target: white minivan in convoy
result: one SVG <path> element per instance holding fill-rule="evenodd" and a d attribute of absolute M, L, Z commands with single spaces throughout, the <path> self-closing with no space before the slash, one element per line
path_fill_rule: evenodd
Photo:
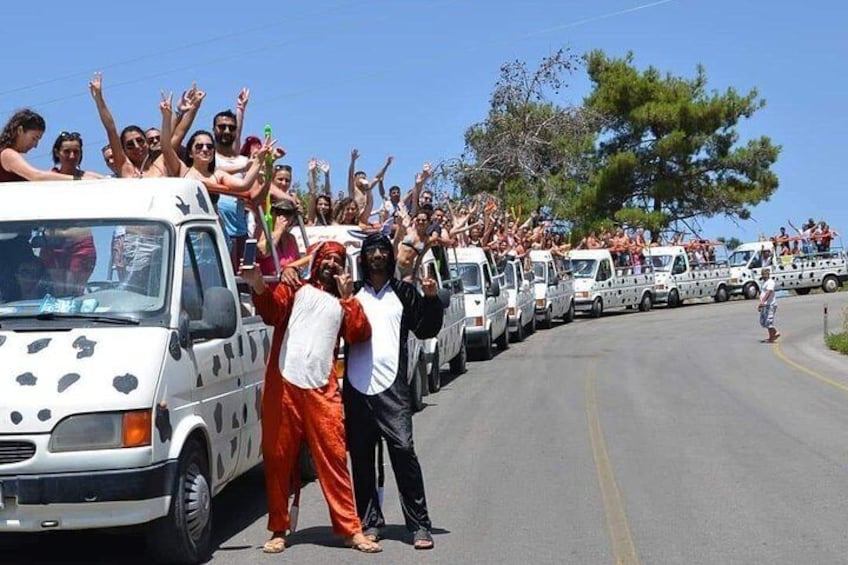
<path fill-rule="evenodd" d="M 193 564 L 203 559 L 209 549 L 212 521 L 211 499 L 231 481 L 262 461 L 260 415 L 264 374 L 273 332 L 256 314 L 249 293 L 240 293 L 218 218 L 207 190 L 195 179 L 153 178 L 1 184 L 0 220 L 0 363 L 5 375 L 0 381 L 0 533 L 108 528 L 144 524 L 148 533 L 147 549 L 155 560 Z"/>
<path fill-rule="evenodd" d="M 637 307 L 642 311 L 650 310 L 654 301 L 653 297 L 655 280 L 650 260 L 647 256 L 645 264 L 625 267 L 616 267 L 609 249 L 583 249 L 570 251 L 568 255 L 574 280 L 575 307 L 579 311 L 587 311 L 594 317 L 600 317 L 605 310 L 612 308 Z"/>
<path fill-rule="evenodd" d="M 740 294 L 749 300 L 759 295 L 762 267 L 771 266 L 771 276 L 775 281 L 776 289 L 795 290 L 798 295 L 806 295 L 814 288 L 820 288 L 826 293 L 836 292 L 848 279 L 848 260 L 843 249 L 833 246 L 826 252 L 801 255 L 777 255 L 772 241 L 756 241 L 742 244 L 735 248 L 729 258 L 730 272 L 730 294 Z"/>
<path fill-rule="evenodd" d="M 544 329 L 550 329 L 554 318 L 561 318 L 566 322 L 572 322 L 575 313 L 574 292 L 574 283 L 570 272 L 565 269 L 565 262 L 558 257 L 553 256 L 549 250 L 530 250 L 530 257 L 533 273 L 533 284 L 535 296 L 535 313 L 537 321 Z"/>
<path fill-rule="evenodd" d="M 508 298 L 508 321 L 509 329 L 513 335 L 513 339 L 517 342 L 523 341 L 527 334 L 534 332 L 536 328 L 535 301 L 534 291 L 530 279 L 533 272 L 525 272 L 523 260 L 510 256 L 502 263 L 502 270 L 504 277 L 504 284 Z"/>
<path fill-rule="evenodd" d="M 457 261 L 456 268 L 457 277 L 461 279 L 464 291 L 466 319 L 465 336 L 468 348 L 479 352 L 484 360 L 490 360 L 494 354 L 494 343 L 502 350 L 508 349 L 509 339 L 507 308 L 508 304 L 506 293 L 502 292 L 503 274 L 498 272 L 490 251 L 477 247 L 456 248 Z"/>
<path fill-rule="evenodd" d="M 714 261 L 702 256 L 697 260 L 693 260 L 684 246 L 651 247 L 650 256 L 655 271 L 655 303 L 665 303 L 670 307 L 680 306 L 685 300 L 701 298 L 711 298 L 717 302 L 723 302 L 729 299 L 729 288 L 730 270 L 728 266 L 726 248 L 720 244 L 712 244 Z"/>

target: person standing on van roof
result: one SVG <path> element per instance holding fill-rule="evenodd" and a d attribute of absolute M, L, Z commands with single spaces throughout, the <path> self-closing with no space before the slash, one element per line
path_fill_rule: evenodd
<path fill-rule="evenodd" d="M 422 281 L 423 297 L 415 287 L 394 277 L 395 267 L 394 249 L 390 240 L 380 232 L 365 237 L 361 249 L 363 281 L 358 284 L 356 295 L 371 323 L 372 339 L 358 343 L 346 343 L 347 357 L 347 380 L 342 392 L 345 409 L 347 439 L 351 460 L 357 509 L 367 536 L 376 541 L 385 523 L 379 499 L 375 477 L 375 451 L 381 436 L 385 439 L 396 479 L 406 526 L 413 534 L 414 548 L 431 550 L 433 543 L 421 469 L 413 444 L 412 410 L 407 372 L 408 362 L 407 338 L 411 330 L 420 340 L 436 337 L 441 327 L 444 313 L 434 279 L 426 278 Z"/>
<path fill-rule="evenodd" d="M 274 327 L 273 342 L 266 371 L 262 405 L 262 443 L 269 510 L 268 528 L 273 535 L 263 548 L 266 553 L 279 553 L 285 550 L 285 534 L 292 527 L 288 507 L 289 490 L 301 443 L 305 437 L 315 465 L 321 487 L 328 504 L 334 533 L 344 537 L 345 543 L 361 552 L 374 553 L 381 551 L 380 546 L 363 535 L 361 523 L 356 512 L 346 456 L 342 403 L 339 393 L 335 362 L 339 335 L 348 344 L 358 344 L 371 338 L 371 327 L 360 303 L 353 295 L 353 282 L 343 269 L 347 255 L 344 247 L 337 242 L 325 241 L 309 248 L 313 256 L 309 282 L 294 288 L 280 283 L 272 293 L 267 288 L 258 268 L 241 269 L 240 274 L 252 287 L 254 304 L 265 323 Z"/>
<path fill-rule="evenodd" d="M 768 331 L 768 338 L 763 342 L 774 343 L 781 335 L 778 331 L 774 323 L 777 306 L 776 302 L 775 285 L 775 281 L 770 275 L 770 267 L 765 267 L 761 270 L 761 274 L 763 281 L 761 295 L 758 306 L 760 325 Z"/>

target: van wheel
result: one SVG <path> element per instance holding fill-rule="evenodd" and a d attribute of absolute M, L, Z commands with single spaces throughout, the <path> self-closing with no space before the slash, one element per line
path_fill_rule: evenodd
<path fill-rule="evenodd" d="M 743 290 L 743 294 L 746 299 L 753 299 L 757 297 L 759 293 L 759 289 L 755 282 L 749 282 L 744 285 Z"/>
<path fill-rule="evenodd" d="M 668 306 L 672 308 L 679 306 L 680 304 L 678 291 L 676 289 L 672 289 L 669 293 L 668 298 Z"/>
<path fill-rule="evenodd" d="M 729 295 L 726 286 L 720 286 L 717 290 L 713 300 L 716 302 L 724 302 L 729 299 Z"/>
<path fill-rule="evenodd" d="M 420 412 L 424 407 L 423 394 L 424 396 L 424 374 L 426 367 L 424 363 L 419 359 L 419 363 L 416 363 L 416 367 L 410 387 L 412 407 L 413 412 Z"/>
<path fill-rule="evenodd" d="M 798 288 L 800 289 L 795 289 L 796 294 L 799 295 L 803 296 L 807 295 L 811 292 L 811 288 Z"/>
<path fill-rule="evenodd" d="M 509 347 L 509 338 L 510 334 L 508 324 L 504 329 L 504 330 L 500 337 L 496 341 L 497 345 L 500 351 L 506 351 Z"/>
<path fill-rule="evenodd" d="M 590 312 L 590 315 L 595 318 L 601 317 L 603 310 L 603 303 L 601 297 L 594 298 Z"/>
<path fill-rule="evenodd" d="M 639 305 L 639 310 L 642 312 L 646 312 L 651 310 L 653 303 L 652 296 L 650 292 L 645 292 L 643 295 Z"/>
<path fill-rule="evenodd" d="M 840 286 L 839 281 L 837 277 L 833 275 L 827 275 L 823 280 L 822 284 L 822 288 L 825 293 L 832 293 L 837 291 Z"/>
<path fill-rule="evenodd" d="M 537 329 L 537 322 L 535 313 L 535 309 L 534 309 L 531 315 L 531 320 L 529 324 L 529 333 L 535 333 Z"/>
<path fill-rule="evenodd" d="M 494 357 L 493 338 L 492 340 L 491 330 L 487 334 L 486 340 L 483 347 L 481 355 L 482 355 L 482 359 L 486 361 L 490 360 Z"/>
<path fill-rule="evenodd" d="M 428 388 L 430 393 L 436 393 L 440 390 L 441 386 L 440 359 L 438 347 L 434 352 L 428 377 Z"/>
<path fill-rule="evenodd" d="M 211 501 L 212 497 L 206 451 L 199 440 L 191 438 L 184 447 L 178 462 L 178 473 L 172 494 L 170 510 L 166 516 L 151 523 L 147 530 L 147 547 L 150 554 L 156 562 L 177 563 L 196 563 L 202 561 L 208 553 L 211 534 Z"/>
<path fill-rule="evenodd" d="M 519 317 L 515 333 L 515 339 L 514 337 L 515 342 L 522 342 L 525 338 L 525 327 L 522 323 L 522 321 Z"/>
<path fill-rule="evenodd" d="M 553 317 L 551 308 L 549 307 L 546 311 L 545 316 L 542 322 L 541 327 L 544 329 L 552 329 Z"/>
<path fill-rule="evenodd" d="M 450 365 L 450 371 L 453 376 L 457 376 L 465 373 L 467 369 L 466 365 L 467 359 L 467 349 L 464 334 L 461 339 L 461 345 L 460 350 L 454 358 L 450 360 L 449 367 Z"/>
<path fill-rule="evenodd" d="M 569 302 L 569 307 L 565 314 L 564 313 L 563 319 L 565 323 L 569 323 L 573 321 L 575 316 L 575 307 L 573 299 Z"/>

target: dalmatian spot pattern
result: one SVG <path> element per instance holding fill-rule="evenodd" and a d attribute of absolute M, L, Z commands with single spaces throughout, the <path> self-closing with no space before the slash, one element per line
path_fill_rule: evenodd
<path fill-rule="evenodd" d="M 224 344 L 224 350 L 225 356 L 228 362 L 227 370 L 228 374 L 232 374 L 232 362 L 234 359 L 234 354 L 233 347 L 232 343 L 228 342 L 228 343 Z"/>
<path fill-rule="evenodd" d="M 270 342 L 267 330 L 262 329 L 261 332 L 263 336 L 263 342 L 262 340 L 263 348 L 263 352 L 264 362 L 267 364 L 270 351 Z"/>
<path fill-rule="evenodd" d="M 262 392 L 262 387 L 256 387 L 255 392 L 255 396 L 254 405 L 258 420 L 261 419 Z"/>
<path fill-rule="evenodd" d="M 34 354 L 39 352 L 46 348 L 49 344 L 52 338 L 43 338 L 32 342 L 27 347 L 28 354 Z"/>
<path fill-rule="evenodd" d="M 159 434 L 160 442 L 164 443 L 172 438 L 172 427 L 170 419 L 169 409 L 161 404 L 156 406 L 155 425 Z"/>
<path fill-rule="evenodd" d="M 38 378 L 34 376 L 31 372 L 27 372 L 17 376 L 16 380 L 20 386 L 35 386 Z"/>
<path fill-rule="evenodd" d="M 204 385 L 203 378 L 202 380 L 202 375 L 199 373 L 198 373 L 196 381 L 196 387 L 199 388 L 203 387 Z"/>
<path fill-rule="evenodd" d="M 182 353 L 181 347 L 179 341 L 179 337 L 177 332 L 171 332 L 168 348 L 169 352 L 171 356 L 175 361 L 179 361 L 181 359 Z"/>
<path fill-rule="evenodd" d="M 257 357 L 258 351 L 257 345 L 252 332 L 248 334 L 248 340 L 250 348 L 251 359 L 251 363 L 255 362 Z"/>
<path fill-rule="evenodd" d="M 131 374 L 128 373 L 121 376 L 116 376 L 113 380 L 113 387 L 120 392 L 127 395 L 138 387 L 138 378 Z"/>
<path fill-rule="evenodd" d="M 213 356 L 213 375 L 217 377 L 222 367 L 222 364 L 219 355 L 218 356 L 217 354 Z"/>
<path fill-rule="evenodd" d="M 37 417 L 41 422 L 45 422 L 49 420 L 52 416 L 51 410 L 47 409 L 43 409 L 38 412 Z"/>
<path fill-rule="evenodd" d="M 0 336 L 0 346 L 1 346 L 5 343 L 6 339 L 6 336 Z"/>
<path fill-rule="evenodd" d="M 57 393 L 62 393 L 66 391 L 66 390 L 80 379 L 80 375 L 76 373 L 69 373 L 62 376 L 59 380 L 57 388 Z"/>
<path fill-rule="evenodd" d="M 176 206 L 184 216 L 185 215 L 189 214 L 190 210 L 190 205 L 186 203 L 180 196 L 176 196 L 177 201 Z"/>
<path fill-rule="evenodd" d="M 231 458 L 234 458 L 236 454 L 237 450 L 237 446 L 238 442 L 236 437 L 235 439 L 235 437 L 231 439 L 230 444 L 230 452 Z"/>
<path fill-rule="evenodd" d="M 11 420 L 14 425 L 18 425 L 23 419 L 23 418 L 20 412 L 14 411 L 9 415 Z"/>
<path fill-rule="evenodd" d="M 247 449 L 246 454 L 247 458 L 250 458 L 252 453 L 252 438 L 248 437 Z"/>
<path fill-rule="evenodd" d="M 205 213 L 209 213 L 209 207 L 207 203 L 206 198 L 198 186 L 196 193 L 197 202 L 199 206 Z"/>
<path fill-rule="evenodd" d="M 243 404 L 242 417 L 243 423 L 246 424 L 247 422 L 248 413 L 247 404 Z"/>
<path fill-rule="evenodd" d="M 238 429 L 240 426 L 238 417 L 236 413 L 233 413 L 232 416 L 231 425 L 233 430 Z"/>
<path fill-rule="evenodd" d="M 244 355 L 244 348 L 243 335 L 239 333 L 238 338 L 238 343 L 239 357 L 243 357 Z"/>
<path fill-rule="evenodd" d="M 81 359 L 93 356 L 96 343 L 95 341 L 89 340 L 84 336 L 80 336 L 72 344 L 73 348 L 78 349 L 76 356 L 77 359 Z"/>
<path fill-rule="evenodd" d="M 216 433 L 220 434 L 223 429 L 223 417 L 222 410 L 223 412 L 223 407 L 221 403 L 217 403 L 214 412 L 214 418 L 216 430 Z"/>

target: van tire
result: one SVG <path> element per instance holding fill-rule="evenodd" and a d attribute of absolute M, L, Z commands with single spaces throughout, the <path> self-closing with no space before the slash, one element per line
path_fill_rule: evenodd
<path fill-rule="evenodd" d="M 428 373 L 428 389 L 430 393 L 437 393 L 441 388 L 440 358 L 439 350 L 436 348 L 433 355 L 429 372 Z"/>
<path fill-rule="evenodd" d="M 545 316 L 540 326 L 544 329 L 552 329 L 553 320 L 552 309 L 550 306 L 546 311 Z"/>
<path fill-rule="evenodd" d="M 822 284 L 822 290 L 826 293 L 831 293 L 835 292 L 839 289 L 840 285 L 839 279 L 834 275 L 828 275 L 823 278 Z"/>
<path fill-rule="evenodd" d="M 212 519 L 211 508 L 212 495 L 206 449 L 197 438 L 189 438 L 179 457 L 177 475 L 173 488 L 171 503 L 168 514 L 150 524 L 146 531 L 148 553 L 156 563 L 179 563 L 194 564 L 204 560 L 207 556 L 210 544 Z"/>
<path fill-rule="evenodd" d="M 759 289 L 756 283 L 752 282 L 747 282 L 743 287 L 743 294 L 746 299 L 753 299 L 757 297 L 759 293 Z"/>
<path fill-rule="evenodd" d="M 494 351 L 492 335 L 490 330 L 487 334 L 486 340 L 482 349 L 481 354 L 482 360 L 487 361 L 491 360 L 494 356 Z"/>
<path fill-rule="evenodd" d="M 575 316 L 575 306 L 572 298 L 569 303 L 569 307 L 563 316 L 563 320 L 565 323 L 569 323 L 573 321 Z"/>
<path fill-rule="evenodd" d="M 804 296 L 810 294 L 811 290 L 811 288 L 797 288 L 799 289 L 795 289 L 796 294 L 802 296 Z"/>
<path fill-rule="evenodd" d="M 467 347 L 465 341 L 465 336 L 463 335 L 461 339 L 461 345 L 460 350 L 454 358 L 450 360 L 449 365 L 450 371 L 453 376 L 458 376 L 465 373 L 467 369 Z"/>
<path fill-rule="evenodd" d="M 714 297 L 714 301 L 719 303 L 726 302 L 729 298 L 728 289 L 723 285 L 719 286 Z"/>
<path fill-rule="evenodd" d="M 411 382 L 410 383 L 410 394 L 413 413 L 421 412 L 424 407 L 423 395 L 424 397 L 424 373 L 426 370 L 426 365 L 419 359 Z"/>
<path fill-rule="evenodd" d="M 677 289 L 672 289 L 669 293 L 668 297 L 668 301 L 667 303 L 669 307 L 674 308 L 680 306 L 680 301 L 679 294 Z"/>
<path fill-rule="evenodd" d="M 509 329 L 507 324 L 504 329 L 503 333 L 501 335 L 496 341 L 498 347 L 500 351 L 504 351 L 509 349 L 510 335 Z"/>
<path fill-rule="evenodd" d="M 590 315 L 595 318 L 600 318 L 603 313 L 603 302 L 600 297 L 596 297 L 593 302 L 590 311 Z"/>
<path fill-rule="evenodd" d="M 653 305 L 653 298 L 651 292 L 645 292 L 642 296 L 641 300 L 639 304 L 639 311 L 646 312 L 650 311 Z"/>
<path fill-rule="evenodd" d="M 522 323 L 522 321 L 519 316 L 519 319 L 516 328 L 514 340 L 516 342 L 523 342 L 526 336 L 525 333 L 525 327 Z"/>

